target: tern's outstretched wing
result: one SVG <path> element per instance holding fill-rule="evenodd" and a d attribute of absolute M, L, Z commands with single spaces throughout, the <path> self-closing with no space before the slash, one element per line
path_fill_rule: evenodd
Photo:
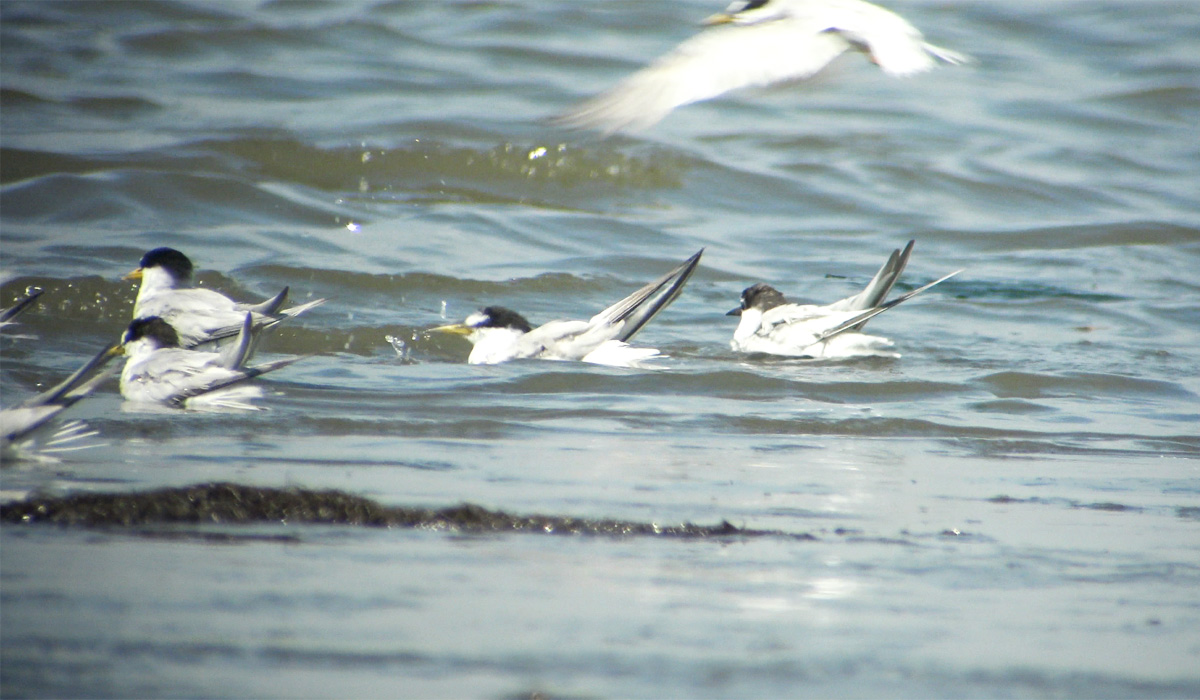
<path fill-rule="evenodd" d="M 303 304 L 278 311 L 275 315 L 269 315 L 253 312 L 252 330 L 256 333 L 271 328 L 288 319 L 293 318 L 325 302 L 325 299 L 321 298 Z M 240 319 L 238 323 L 219 326 L 215 326 L 204 329 L 204 338 L 190 345 L 193 348 L 234 337 L 240 333 L 243 325 Z"/>
<path fill-rule="evenodd" d="M 14 442 L 36 431 L 64 410 L 90 394 L 109 376 L 108 364 L 114 355 L 111 351 L 113 346 L 109 345 L 63 381 L 47 390 L 29 398 L 17 407 L 0 411 L 0 439 L 6 442 Z"/>
<path fill-rule="evenodd" d="M 255 333 L 253 329 L 253 314 L 246 312 L 244 321 L 235 343 L 221 351 L 221 365 L 228 369 L 237 370 L 242 368 L 251 354 L 253 349 Z"/>
<path fill-rule="evenodd" d="M 115 356 L 112 351 L 115 345 L 110 343 L 81 367 L 60 383 L 26 400 L 22 405 L 28 407 L 63 403 L 69 401 L 68 405 L 84 397 L 107 377 L 106 367 Z"/>
<path fill-rule="evenodd" d="M 0 311 L 0 325 L 6 324 L 27 309 L 42 294 L 44 290 L 40 289 L 34 289 L 18 300 L 11 306 Z"/>
<path fill-rule="evenodd" d="M 289 287 L 285 286 L 282 291 L 273 297 L 257 304 L 240 304 L 238 305 L 241 310 L 258 313 L 266 315 L 272 315 L 277 313 L 282 304 L 286 302 L 289 291 Z"/>
<path fill-rule="evenodd" d="M 864 290 L 858 294 L 831 304 L 827 308 L 833 311 L 865 310 L 874 308 L 883 304 L 887 296 L 905 268 L 910 257 L 915 241 L 910 240 L 902 251 L 898 249 L 893 251 L 888 260 L 880 269 Z M 865 325 L 865 320 L 852 329 L 858 332 Z"/>
<path fill-rule="evenodd" d="M 881 305 L 868 310 L 826 331 L 819 336 L 816 342 L 820 342 L 847 331 L 853 330 L 863 325 L 870 319 L 890 309 L 946 280 L 964 271 L 960 269 L 950 273 L 936 280 Z"/>
<path fill-rule="evenodd" d="M 789 20 L 750 26 L 723 25 L 707 29 L 605 92 L 552 119 L 552 123 L 573 128 L 595 128 L 607 134 L 622 130 L 635 131 L 648 128 L 662 119 L 673 110 L 684 105 L 713 98 L 734 89 L 810 77 L 852 46 L 838 33 L 799 29 Z"/>
<path fill-rule="evenodd" d="M 287 366 L 304 358 L 302 355 L 283 359 L 237 370 L 228 374 L 224 377 L 207 383 L 186 388 L 180 391 L 172 398 L 171 403 L 181 405 L 189 399 L 216 392 L 241 383 L 267 373 Z"/>
<path fill-rule="evenodd" d="M 719 26 L 710 27 L 602 94 L 551 120 L 555 123 L 574 128 L 596 128 L 607 134 L 623 130 L 636 131 L 653 125 L 677 107 L 715 97 L 734 89 L 805 79 L 817 73 L 849 48 L 860 49 L 888 75 L 905 76 L 931 69 L 937 58 L 953 64 L 966 62 L 966 56 L 924 42 L 921 32 L 900 16 L 876 5 L 858 0 L 825 1 L 819 2 L 795 2 L 774 18 L 753 23 L 739 22 L 736 16 L 717 15 Z"/>
<path fill-rule="evenodd" d="M 613 326 L 619 323 L 624 323 L 615 339 L 626 342 L 631 338 L 660 311 L 672 302 L 695 270 L 704 251 L 703 247 L 701 250 L 662 277 L 648 284 L 592 317 L 590 324 L 594 327 L 602 325 Z"/>
<path fill-rule="evenodd" d="M 959 64 L 968 61 L 966 56 L 925 42 L 921 32 L 901 16 L 884 8 L 865 2 L 842 2 L 838 3 L 825 3 L 823 8 L 813 11 L 814 18 L 820 16 L 828 31 L 840 33 L 850 44 L 866 53 L 885 73 L 893 76 L 904 77 L 934 68 L 936 58 L 952 64 Z"/>

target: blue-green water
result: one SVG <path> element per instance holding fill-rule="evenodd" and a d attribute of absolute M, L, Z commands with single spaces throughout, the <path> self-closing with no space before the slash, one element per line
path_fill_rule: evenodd
<path fill-rule="evenodd" d="M 233 539 L 9 526 L 0 527 L 0 691 L 7 696 L 727 697 L 930 696 L 1197 696 L 1200 688 L 1200 291 L 1200 138 L 1200 12 L 1196 3 L 889 2 L 936 43 L 972 54 L 977 62 L 898 81 L 849 55 L 811 84 L 745 92 L 680 110 L 644 134 L 605 139 L 546 126 L 545 118 L 606 87 L 694 32 L 713 2 L 546 2 L 0 3 L 0 306 L 38 285 L 44 300 L 0 339 L 4 406 L 60 378 L 123 329 L 135 291 L 122 277 L 148 248 L 170 244 L 194 258 L 201 283 L 249 301 L 291 285 L 293 300 L 331 300 L 269 338 L 261 356 L 313 355 L 265 380 L 267 411 L 238 415 L 126 412 L 114 385 L 72 409 L 107 443 L 52 463 L 6 462 L 0 476 L 6 493 L 134 490 L 215 480 L 345 490 L 394 504 L 443 505 L 466 501 L 517 512 L 746 525 L 814 535 L 817 539 L 695 542 L 371 531 L 278 524 Z M 673 356 L 659 372 L 543 362 L 468 367 L 466 342 L 420 332 L 495 302 L 540 321 L 588 317 L 705 246 L 704 262 L 679 299 L 636 338 Z M 740 290 L 762 280 L 795 297 L 829 302 L 859 290 L 894 248 L 917 239 L 903 290 L 963 266 L 967 272 L 874 321 L 869 329 L 895 341 L 902 359 L 812 363 L 741 357 L 728 350 Z M 383 338 L 405 340 L 402 358 Z"/>

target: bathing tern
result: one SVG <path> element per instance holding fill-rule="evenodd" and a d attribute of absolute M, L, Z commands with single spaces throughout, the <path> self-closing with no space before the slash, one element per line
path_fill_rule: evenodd
<path fill-rule="evenodd" d="M 89 430 L 83 422 L 76 420 L 60 423 L 53 422 L 62 412 L 89 395 L 112 374 L 108 365 L 113 355 L 113 346 L 109 345 L 60 383 L 26 400 L 17 406 L 0 410 L 0 452 L 7 458 L 53 459 L 53 454 L 91 447 L 92 444 L 78 442 L 97 433 Z"/>
<path fill-rule="evenodd" d="M 253 344 L 253 314 L 246 312 L 235 343 L 220 353 L 181 348 L 176 329 L 160 317 L 152 317 L 134 320 L 123 335 L 122 344 L 113 352 L 128 355 L 120 379 L 121 393 L 127 401 L 133 403 L 197 409 L 257 409 L 249 401 L 263 395 L 261 387 L 245 384 L 247 380 L 292 364 L 303 357 L 292 357 L 250 367 L 245 366 Z"/>
<path fill-rule="evenodd" d="M 257 331 L 272 327 L 285 320 L 296 316 L 324 302 L 320 299 L 286 309 L 280 308 L 286 301 L 289 288 L 285 287 L 280 293 L 258 304 L 239 303 L 211 289 L 185 287 L 192 275 L 193 265 L 190 259 L 178 250 L 161 246 L 148 252 L 141 259 L 139 267 L 124 277 L 129 280 L 141 280 L 134 308 L 134 319 L 161 318 L 175 328 L 180 346 L 190 348 L 237 336 L 247 313 L 251 313 L 253 329 Z"/>
<path fill-rule="evenodd" d="M 638 367 L 643 361 L 665 357 L 655 349 L 630 346 L 627 342 L 658 313 L 674 300 L 696 268 L 703 253 L 702 249 L 672 270 L 587 320 L 556 320 L 535 328 L 520 314 L 501 306 L 489 306 L 467 317 L 462 323 L 437 327 L 430 331 L 457 334 L 467 337 L 474 345 L 467 361 L 471 364 L 494 364 L 516 359 L 578 360 L 591 363 L 622 367 Z"/>
<path fill-rule="evenodd" d="M 734 89 L 805 79 L 812 76 L 851 48 L 862 52 L 888 75 L 907 76 L 931 69 L 938 59 L 955 65 L 968 61 L 967 56 L 925 42 L 920 31 L 899 15 L 863 0 L 736 0 L 723 11 L 703 21 L 709 27 L 609 90 L 550 120 L 571 128 L 599 129 L 607 135 L 619 131 L 638 131 L 652 126 L 676 108 L 716 97 Z"/>
<path fill-rule="evenodd" d="M 861 293 L 824 306 L 789 303 L 782 293 L 767 284 L 759 283 L 744 290 L 741 296 L 741 305 L 726 314 L 741 317 L 730 346 L 734 351 L 798 357 L 833 359 L 867 356 L 900 357 L 899 353 L 891 351 L 892 341 L 860 332 L 867 321 L 963 271 L 958 270 L 892 300 L 884 301 L 906 266 L 915 242 L 910 240 L 903 250 L 895 250 Z"/>

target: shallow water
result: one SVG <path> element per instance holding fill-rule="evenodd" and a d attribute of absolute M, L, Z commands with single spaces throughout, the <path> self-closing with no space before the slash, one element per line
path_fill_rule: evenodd
<path fill-rule="evenodd" d="M 198 282 L 241 299 L 262 299 L 290 284 L 293 301 L 331 300 L 270 336 L 260 356 L 312 355 L 265 380 L 267 411 L 245 414 L 140 413 L 124 410 L 114 385 L 71 410 L 107 443 L 51 463 L 7 462 L 0 475 L 5 493 L 133 490 L 210 481 L 341 489 L 392 504 L 441 506 L 466 501 L 504 510 L 664 522 L 720 523 L 814 535 L 816 539 L 711 542 L 487 536 L 288 525 L 136 532 L 0 527 L 0 692 L 13 696 L 714 696 L 1194 696 L 1200 694 L 1200 284 L 1200 139 L 1200 15 L 1191 3 L 890 2 L 935 43 L 973 54 L 976 63 L 895 81 L 853 55 L 804 86 L 754 90 L 680 110 L 643 135 L 605 138 L 546 127 L 544 118 L 607 86 L 692 33 L 713 2 L 549 2 L 1 3 L 0 306 L 38 285 L 44 299 L 1 337 L 3 403 L 8 406 L 65 375 L 122 330 L 136 292 L 122 277 L 151 246 L 177 246 L 198 263 Z M 658 372 L 544 362 L 468 367 L 466 342 L 420 332 L 493 302 L 519 309 L 535 322 L 589 316 L 703 247 L 704 259 L 682 296 L 636 338 L 673 358 Z M 906 291 L 961 266 L 966 272 L 871 322 L 870 330 L 894 340 L 902 358 L 817 363 L 736 356 L 727 349 L 740 290 L 765 280 L 795 298 L 830 302 L 856 292 L 909 237 L 918 245 L 898 289 Z"/>

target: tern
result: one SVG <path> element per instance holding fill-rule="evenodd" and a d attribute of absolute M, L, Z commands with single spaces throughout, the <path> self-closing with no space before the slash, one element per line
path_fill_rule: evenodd
<path fill-rule="evenodd" d="M 93 436 L 97 433 L 89 430 L 82 421 L 75 420 L 60 424 L 51 422 L 68 408 L 89 395 L 110 376 L 111 372 L 107 366 L 114 355 L 110 344 L 59 384 L 28 399 L 17 406 L 0 410 L 0 451 L 7 457 L 43 459 L 53 459 L 52 454 L 91 447 L 91 444 L 77 444 L 81 439 Z"/>
<path fill-rule="evenodd" d="M 125 276 L 126 280 L 141 280 L 134 308 L 134 319 L 161 318 L 175 328 L 181 348 L 191 348 L 237 336 L 247 313 L 252 314 L 252 326 L 255 331 L 272 327 L 285 320 L 296 316 L 324 302 L 319 299 L 297 306 L 281 310 L 289 291 L 287 287 L 273 297 L 257 304 L 238 303 L 214 290 L 185 287 L 192 275 L 193 265 L 190 259 L 178 250 L 161 246 L 148 252 L 140 259 L 139 267 Z"/>
<path fill-rule="evenodd" d="M 778 290 L 764 283 L 758 283 L 744 290 L 741 296 L 741 305 L 726 314 L 741 317 L 730 346 L 734 351 L 798 357 L 836 359 L 865 356 L 900 357 L 899 353 L 891 351 L 892 341 L 882 337 L 869 335 L 860 332 L 867 321 L 963 271 L 958 270 L 892 300 L 884 301 L 906 266 L 914 245 L 911 239 L 903 250 L 896 249 L 861 293 L 824 306 L 790 303 Z"/>
<path fill-rule="evenodd" d="M 969 61 L 965 55 L 925 42 L 920 31 L 894 12 L 861 0 L 736 0 L 723 11 L 704 20 L 708 28 L 603 93 L 550 120 L 566 127 L 600 130 L 606 135 L 619 131 L 639 131 L 652 126 L 678 107 L 713 98 L 735 89 L 804 79 L 812 76 L 851 48 L 862 52 L 888 75 L 907 76 L 932 69 L 938 59 L 956 65 Z"/>
<path fill-rule="evenodd" d="M 696 268 L 703 253 L 702 249 L 665 275 L 641 288 L 587 320 L 556 320 L 535 328 L 519 313 L 500 306 L 489 306 L 467 317 L 462 323 L 437 327 L 429 330 L 466 336 L 474 345 L 467 361 L 471 364 L 495 364 L 517 359 L 577 360 L 591 363 L 622 367 L 639 367 L 643 361 L 665 357 L 655 349 L 630 346 L 627 342 L 658 313 L 674 300 Z"/>
<path fill-rule="evenodd" d="M 120 378 L 121 393 L 128 402 L 139 404 L 155 404 L 177 408 L 238 409 L 253 410 L 259 408 L 247 402 L 262 395 L 261 387 L 244 385 L 247 380 L 291 364 L 303 358 L 291 357 L 251 367 L 245 366 L 252 344 L 254 315 L 246 312 L 235 344 L 220 353 L 186 349 L 181 346 L 176 329 L 162 318 L 152 317 L 134 320 L 123 335 L 122 344 L 112 352 L 128 356 Z"/>

